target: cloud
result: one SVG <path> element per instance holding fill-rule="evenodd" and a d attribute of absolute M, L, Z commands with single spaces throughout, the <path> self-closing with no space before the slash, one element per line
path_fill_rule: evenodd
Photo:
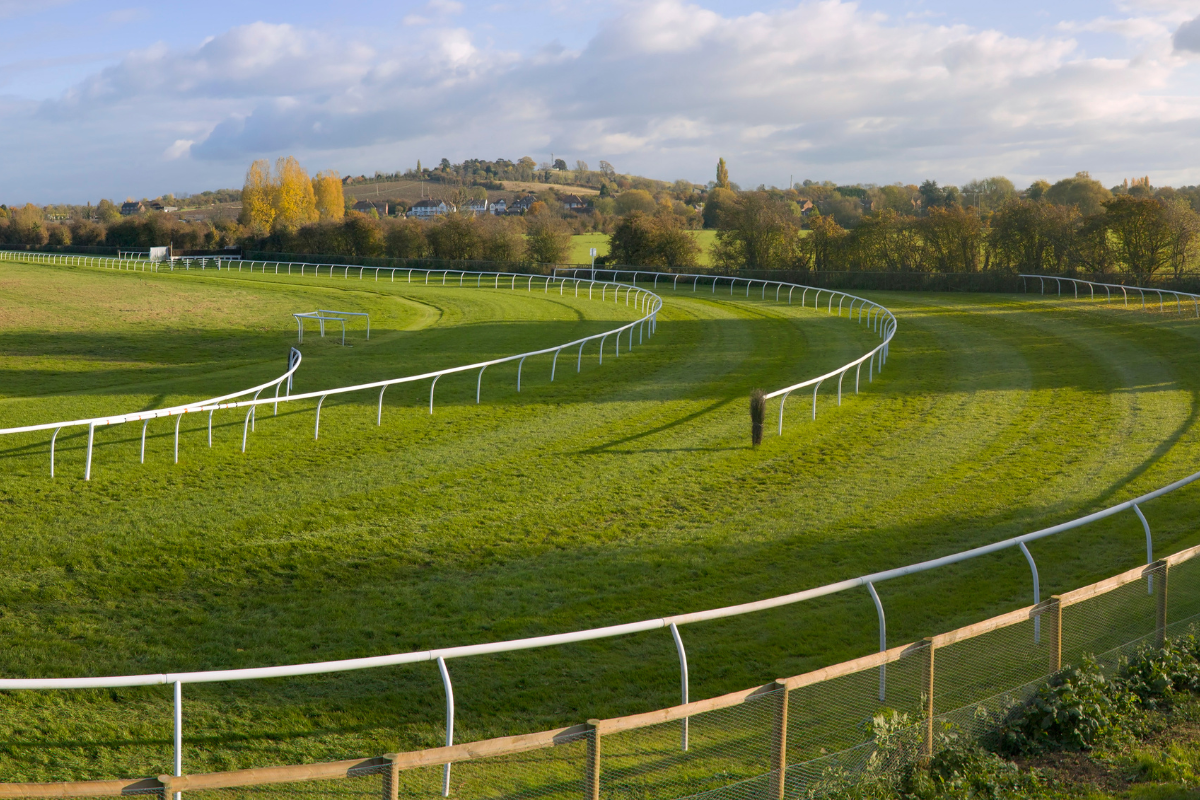
<path fill-rule="evenodd" d="M 1195 53 L 1200 53 L 1200 15 L 1193 19 L 1180 25 L 1173 37 L 1174 48 L 1178 51 L 1189 51 Z"/>
<path fill-rule="evenodd" d="M 172 160 L 180 158 L 190 153 L 190 149 L 194 142 L 193 140 L 182 139 L 178 139 L 164 151 L 163 157 L 168 160 Z"/>
<path fill-rule="evenodd" d="M 37 108 L 32 129 L 86 132 L 96 148 L 107 142 L 116 163 L 156 152 L 182 176 L 240 175 L 249 160 L 289 152 L 308 159 L 314 166 L 367 171 L 437 157 L 547 157 L 550 151 L 592 161 L 617 159 L 621 168 L 666 177 L 706 178 L 718 155 L 724 155 L 741 184 L 781 183 L 780 173 L 874 181 L 937 179 L 949 183 L 989 174 L 1056 177 L 1082 169 L 1199 179 L 1191 155 L 1200 141 L 1200 98 L 1184 60 L 1171 55 L 1171 31 L 1180 8 L 1130 10 L 1138 18 L 1119 54 L 1087 53 L 1067 28 L 1037 39 L 920 18 L 891 18 L 839 0 L 804 0 L 795 5 L 740 15 L 721 14 L 680 0 L 659 0 L 631 5 L 601 24 L 583 46 L 571 50 L 551 41 L 522 54 L 498 49 L 449 19 L 462 10 L 454 1 L 434 0 L 419 11 L 431 23 L 400 38 L 366 41 L 324 31 L 260 22 L 231 29 L 188 50 L 156 45 L 121 59 Z M 1181 25 L 1174 37 L 1174 50 L 1200 50 L 1200 21 Z M 1101 17 L 1078 25 L 1077 30 L 1117 30 L 1119 24 Z M 72 148 L 52 146 L 57 159 Z M 129 119 L 149 120 L 130 131 Z"/>

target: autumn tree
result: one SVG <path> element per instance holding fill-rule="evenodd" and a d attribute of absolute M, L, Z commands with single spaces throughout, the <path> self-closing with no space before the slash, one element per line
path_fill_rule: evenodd
<path fill-rule="evenodd" d="M 737 196 L 737 203 L 723 213 L 723 228 L 718 233 L 712 254 L 727 268 L 768 269 L 795 267 L 800 243 L 799 238 L 800 218 L 793 210 L 793 204 L 765 192 L 746 192 Z"/>
<path fill-rule="evenodd" d="M 340 219 L 345 215 L 345 203 L 342 181 L 336 171 L 325 171 L 317 173 L 312 182 L 315 199 L 315 207 L 321 220 Z"/>
<path fill-rule="evenodd" d="M 715 188 L 730 190 L 731 188 L 727 167 L 722 156 L 718 162 L 716 170 L 716 184 Z"/>
<path fill-rule="evenodd" d="M 261 234 L 268 232 L 271 228 L 276 215 L 274 200 L 275 188 L 269 164 L 266 160 L 257 160 L 252 163 L 247 172 L 242 192 L 242 208 L 239 221 L 244 225 Z"/>
<path fill-rule="evenodd" d="M 528 218 L 526 238 L 527 259 L 536 263 L 563 263 L 570 249 L 571 233 L 562 219 L 544 212 Z"/>
<path fill-rule="evenodd" d="M 390 227 L 385 236 L 386 252 L 388 256 L 400 258 L 420 258 L 426 255 L 428 248 L 428 243 L 426 237 L 426 224 L 418 220 L 412 219 L 405 219 L 399 221 Z"/>
<path fill-rule="evenodd" d="M 313 184 L 307 173 L 294 157 L 288 156 L 277 159 L 274 179 L 275 191 L 275 215 L 272 227 L 293 230 L 302 225 L 315 221 L 319 218 Z"/>

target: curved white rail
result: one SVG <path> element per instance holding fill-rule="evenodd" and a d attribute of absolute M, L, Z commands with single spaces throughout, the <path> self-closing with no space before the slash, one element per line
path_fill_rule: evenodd
<path fill-rule="evenodd" d="M 714 296 L 721 281 L 728 281 L 731 297 L 739 282 L 745 284 L 745 297 L 749 297 L 753 285 L 762 285 L 760 298 L 765 300 L 768 287 L 775 287 L 775 300 L 779 302 L 782 288 L 789 288 L 786 301 L 791 305 L 795 289 L 802 289 L 801 307 L 805 306 L 808 291 L 814 292 L 814 308 L 818 308 L 821 293 L 828 293 L 827 313 L 833 313 L 833 300 L 838 298 L 837 311 L 839 318 L 844 304 L 848 299 L 847 315 L 853 320 L 855 302 L 859 304 L 859 322 L 863 322 L 863 313 L 867 308 L 867 324 L 883 341 L 869 352 L 845 365 L 823 375 L 766 393 L 765 400 L 780 397 L 778 432 L 782 434 L 785 404 L 790 393 L 813 386 L 812 419 L 816 419 L 818 390 L 823 383 L 836 377 L 838 381 L 837 404 L 841 405 L 842 383 L 849 370 L 855 369 L 855 394 L 859 392 L 861 364 L 869 363 L 869 382 L 873 382 L 874 373 L 881 371 L 897 328 L 896 319 L 890 310 L 879 304 L 865 298 L 836 290 L 772 280 L 745 278 L 734 276 L 676 273 L 623 269 L 564 268 L 563 272 L 613 273 L 613 280 L 623 273 L 630 273 L 632 282 L 636 284 L 638 276 L 653 277 L 656 291 L 659 279 L 670 280 L 672 290 L 677 291 L 680 278 L 692 280 L 692 293 L 698 293 L 701 279 L 710 287 Z"/>
<path fill-rule="evenodd" d="M 1075 298 L 1079 299 L 1079 286 L 1089 287 L 1091 300 L 1095 298 L 1095 288 L 1105 289 L 1105 301 L 1112 300 L 1112 290 L 1117 289 L 1121 291 L 1125 307 L 1129 304 L 1128 292 L 1137 291 L 1142 304 L 1142 309 L 1146 310 L 1146 292 L 1157 293 L 1161 313 L 1165 311 L 1164 294 L 1174 296 L 1177 307 L 1177 313 L 1182 314 L 1182 300 L 1186 298 L 1192 300 L 1196 317 L 1200 319 L 1200 295 L 1168 289 L 1132 286 L 1095 282 L 1063 276 L 1032 274 L 1018 274 L 1028 292 L 1028 280 L 1037 279 L 1040 283 L 1041 293 L 1045 294 L 1046 281 L 1056 281 L 1059 296 L 1061 296 L 1063 282 L 1069 282 L 1072 286 Z"/>
<path fill-rule="evenodd" d="M 237 669 L 95 677 L 59 678 L 0 678 L 0 690 L 59 690 L 176 684 L 176 765 L 182 742 L 181 686 L 185 684 L 304 676 L 425 662 L 437 662 L 448 698 L 452 689 L 445 660 L 544 647 L 623 636 L 666 628 L 671 632 L 680 661 L 683 701 L 688 699 L 686 655 L 678 628 L 683 625 L 750 614 L 864 587 L 875 601 L 880 623 L 880 649 L 886 649 L 883 607 L 874 585 L 899 577 L 916 574 L 1010 549 L 1018 551 L 1032 569 L 1035 603 L 1040 601 L 1040 589 L 1035 562 L 1026 545 L 1131 510 L 1137 515 L 1145 530 L 1147 563 L 1154 561 L 1151 529 L 1139 506 L 1200 480 L 1199 471 L 1163 487 L 1074 520 L 949 555 L 770 598 L 665 617 L 549 635 L 494 642 L 332 661 Z M 887 340 L 872 352 L 885 353 L 896 323 L 889 313 L 890 331 L 883 327 Z M 349 391 L 387 383 L 381 382 L 333 391 Z M 778 396 L 803 385 L 799 384 L 771 393 Z M 311 393 L 290 398 L 317 397 L 324 393 Z M 718 280 L 747 280 L 717 275 Z M 844 374 L 852 364 L 829 375 Z M 399 381 L 427 378 L 436 372 Z M 804 384 L 829 378 L 823 375 Z M 447 703 L 448 714 L 452 714 L 452 703 Z M 461 371 L 479 366 L 456 368 Z M 449 716 L 448 729 L 454 724 Z"/>
<path fill-rule="evenodd" d="M 589 342 L 599 340 L 599 363 L 603 363 L 604 348 L 607 338 L 614 337 L 614 355 L 619 358 L 622 333 L 627 333 L 627 352 L 633 348 L 635 328 L 639 344 L 655 332 L 662 299 L 654 293 L 629 284 L 510 273 L 365 267 L 346 265 L 320 265 L 303 263 L 226 261 L 226 272 L 236 263 L 240 272 L 244 265 L 252 272 L 256 263 L 265 271 L 268 264 L 273 264 L 277 275 L 280 266 L 299 267 L 303 276 L 305 267 L 312 266 L 315 278 L 321 267 L 328 266 L 332 277 L 334 270 L 342 270 L 348 279 L 351 269 L 358 269 L 361 280 L 363 270 L 375 270 L 376 281 L 381 272 L 390 272 L 394 282 L 396 272 L 406 272 L 410 282 L 414 272 L 424 274 L 427 285 L 431 275 L 441 274 L 443 286 L 451 273 L 458 278 L 462 286 L 467 274 L 477 278 L 478 287 L 484 277 L 494 278 L 494 287 L 499 289 L 501 276 L 516 290 L 518 276 L 527 284 L 527 291 L 532 292 L 534 280 L 540 281 L 545 294 L 553 284 L 560 288 L 560 296 L 570 284 L 578 298 L 581 287 L 587 287 L 590 300 L 596 287 L 602 288 L 601 302 L 606 301 L 609 287 L 614 290 L 614 302 L 619 302 L 624 289 L 626 306 L 631 304 L 644 315 L 625 325 L 558 345 L 481 362 L 409 376 L 292 395 L 290 391 L 292 374 L 299 365 L 299 351 L 292 347 L 294 363 L 289 362 L 289 371 L 279 378 L 260 386 L 224 396 L 168 408 L 131 414 L 0 429 L 0 436 L 42 430 L 55 429 L 51 442 L 51 478 L 54 474 L 54 442 L 61 428 L 89 426 L 85 480 L 90 480 L 95 427 L 172 416 L 178 416 L 175 433 L 175 461 L 178 462 L 179 424 L 184 413 L 209 411 L 209 446 L 211 446 L 211 416 L 216 410 L 248 408 L 241 450 L 246 450 L 248 433 L 253 430 L 257 406 L 317 399 L 314 439 L 319 438 L 320 409 L 328 396 L 375 389 L 380 389 L 377 423 L 381 425 L 382 401 L 387 387 L 399 384 L 431 380 L 429 411 L 433 414 L 436 380 L 445 375 L 479 370 L 476 401 L 480 403 L 483 374 L 487 367 L 518 361 L 517 388 L 519 393 L 524 360 L 533 356 L 554 354 L 550 381 L 554 380 L 558 357 L 562 350 L 578 346 L 577 372 L 581 371 L 583 350 Z M 28 260 L 45 263 L 116 268 L 135 267 L 157 269 L 157 262 L 133 262 L 102 257 L 28 253 L 0 251 L 0 260 Z M 261 390 L 276 385 L 276 396 L 264 399 L 258 397 Z M 289 392 L 285 397 L 278 397 L 278 385 L 288 380 Z M 146 425 L 143 425 L 141 453 L 144 461 Z M 247 401 L 225 402 L 252 393 L 254 397 Z"/>

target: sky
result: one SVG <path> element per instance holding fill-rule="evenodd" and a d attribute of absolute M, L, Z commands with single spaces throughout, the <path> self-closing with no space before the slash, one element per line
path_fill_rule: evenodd
<path fill-rule="evenodd" d="M 240 186 L 251 160 L 294 154 L 307 169 L 371 174 L 470 158 L 562 158 L 667 180 L 709 181 L 721 156 L 742 188 L 812 179 L 883 184 L 934 179 L 946 185 L 1003 174 L 1019 186 L 1087 171 L 1107 185 L 1147 174 L 1154 185 L 1200 184 L 1200 0 L 1009 0 L 1003 3 L 944 0 L 803 0 L 795 2 L 552 0 L 438 0 L 337 3 L 210 0 L 202 4 L 127 5 L 87 0 L 0 0 L 0 203 L 82 203 Z"/>

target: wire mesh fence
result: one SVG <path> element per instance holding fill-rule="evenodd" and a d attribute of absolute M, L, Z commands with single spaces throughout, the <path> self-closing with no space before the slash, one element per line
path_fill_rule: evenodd
<path fill-rule="evenodd" d="M 472 800 L 676 800 L 687 797 L 708 800 L 804 800 L 869 793 L 879 797 L 896 788 L 909 769 L 951 744 L 974 743 L 990 747 L 1043 683 L 1058 670 L 1089 659 L 1111 674 L 1141 648 L 1161 646 L 1167 638 L 1195 632 L 1200 622 L 1200 547 L 1032 606 L 918 642 L 753 689 L 640 715 L 590 722 L 576 727 L 356 761 L 152 779 L 64 784 L 0 784 L 0 797 L 88 797 L 151 793 L 165 799 L 178 791 L 196 800 L 284 800 L 325 797 L 341 800 L 433 800 L 443 795 Z"/>

